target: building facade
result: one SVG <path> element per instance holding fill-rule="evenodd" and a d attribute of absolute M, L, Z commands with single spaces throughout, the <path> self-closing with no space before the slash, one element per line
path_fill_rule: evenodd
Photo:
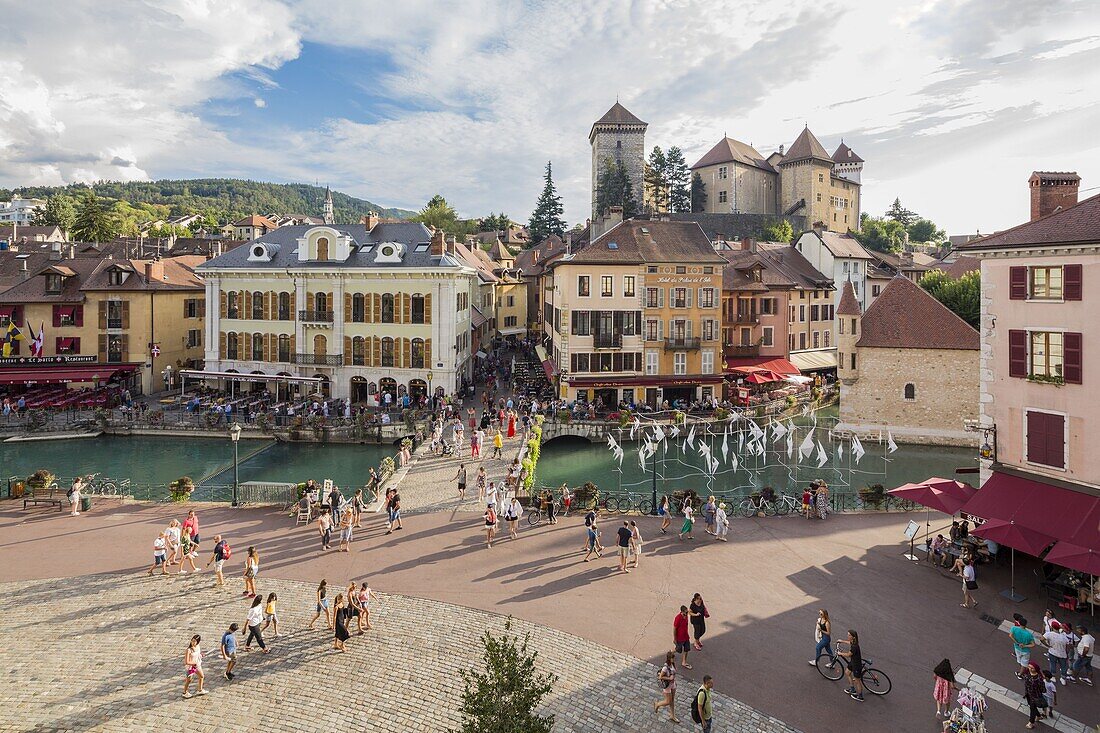
<path fill-rule="evenodd" d="M 868 305 L 866 280 L 869 268 L 876 261 L 859 243 L 852 235 L 834 232 L 818 227 L 802 234 L 796 242 L 795 246 L 815 269 L 832 279 L 838 288 L 834 292 L 835 305 L 839 305 L 842 284 L 846 282 L 852 283 L 856 299 L 864 311 Z"/>
<path fill-rule="evenodd" d="M 46 206 L 47 201 L 40 199 L 22 199 L 16 198 L 9 201 L 0 201 L 0 223 L 14 223 L 18 225 L 29 225 L 34 221 L 36 211 Z"/>
<path fill-rule="evenodd" d="M 395 399 L 407 394 L 452 393 L 470 380 L 473 348 L 473 313 L 480 286 L 476 270 L 464 262 L 444 236 L 415 223 L 377 223 L 369 230 L 363 225 L 307 226 L 283 227 L 251 243 L 209 261 L 199 268 L 207 280 L 206 369 L 213 372 L 321 378 L 323 394 L 374 405 L 388 392 Z"/>
<path fill-rule="evenodd" d="M 600 175 L 608 164 L 622 164 L 632 187 L 635 199 L 641 204 L 644 194 L 645 145 L 644 138 L 647 125 L 617 101 L 592 127 L 589 136 L 592 154 L 591 160 L 592 166 L 592 221 L 596 220 L 602 212 L 597 211 L 598 185 Z"/>

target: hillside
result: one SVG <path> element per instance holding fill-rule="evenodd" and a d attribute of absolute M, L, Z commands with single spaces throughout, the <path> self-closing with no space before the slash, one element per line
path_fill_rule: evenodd
<path fill-rule="evenodd" d="M 277 184 L 238 179 L 206 179 L 174 180 L 166 179 L 149 182 L 99 182 L 90 186 L 98 196 L 111 200 L 125 201 L 135 206 L 149 204 L 169 207 L 168 215 L 201 214 L 208 220 L 215 219 L 221 224 L 253 214 L 321 215 L 325 188 L 306 184 Z M 417 212 L 400 209 L 381 207 L 371 202 L 333 191 L 336 222 L 341 223 L 355 223 L 370 210 L 384 217 L 409 218 Z M 81 184 L 59 187 L 34 186 L 15 189 L 22 198 L 47 198 L 60 192 L 76 198 L 89 187 Z M 6 200 L 14 194 L 11 189 L 0 189 L 0 200 Z"/>

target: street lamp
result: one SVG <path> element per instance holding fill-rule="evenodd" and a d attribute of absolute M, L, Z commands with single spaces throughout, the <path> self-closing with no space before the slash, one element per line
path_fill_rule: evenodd
<path fill-rule="evenodd" d="M 239 473 L 238 475 L 238 445 L 242 429 L 239 423 L 235 422 L 229 429 L 230 438 L 233 445 L 234 457 L 234 472 L 232 506 L 237 508 L 238 504 Z"/>
<path fill-rule="evenodd" d="M 434 410 L 434 393 L 432 387 L 433 376 L 433 372 L 429 369 L 427 373 L 427 378 L 429 389 L 428 400 L 428 404 L 430 409 Z"/>

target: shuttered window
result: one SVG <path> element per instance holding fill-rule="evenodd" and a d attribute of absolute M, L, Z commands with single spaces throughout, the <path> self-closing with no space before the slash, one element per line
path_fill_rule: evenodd
<path fill-rule="evenodd" d="M 1014 266 L 1010 268 L 1010 299 L 1015 300 L 1026 300 L 1028 288 L 1028 270 L 1026 266 Z"/>
<path fill-rule="evenodd" d="M 1063 469 L 1066 461 L 1065 438 L 1065 415 L 1029 410 L 1026 414 L 1026 454 L 1028 462 Z"/>
<path fill-rule="evenodd" d="M 1082 300 L 1083 286 L 1083 270 L 1081 264 L 1072 264 L 1064 266 L 1063 287 L 1063 298 L 1067 301 L 1078 301 Z"/>
<path fill-rule="evenodd" d="M 1023 330 L 1009 330 L 1009 376 L 1017 378 L 1027 378 L 1028 360 L 1027 332 Z"/>

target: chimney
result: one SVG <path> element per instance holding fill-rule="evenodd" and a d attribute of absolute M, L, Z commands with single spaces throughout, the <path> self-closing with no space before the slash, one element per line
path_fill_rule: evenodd
<path fill-rule="evenodd" d="M 909 268 L 913 267 L 914 261 L 914 254 L 910 251 L 902 251 L 899 256 L 899 262 L 902 268 Z"/>
<path fill-rule="evenodd" d="M 20 271 L 22 280 L 27 280 L 29 277 L 29 272 L 26 258 L 25 259 L 20 260 Z"/>
<path fill-rule="evenodd" d="M 785 145 L 781 144 L 778 149 L 778 151 L 779 155 L 783 156 L 784 154 L 785 149 Z"/>
<path fill-rule="evenodd" d="M 757 244 L 755 239 L 748 237 L 744 237 L 741 241 L 741 250 L 748 252 L 757 252 Z"/>
<path fill-rule="evenodd" d="M 53 261 L 62 261 L 62 247 L 60 243 L 55 243 L 51 245 L 50 258 Z"/>
<path fill-rule="evenodd" d="M 74 259 L 76 255 L 75 244 L 69 244 L 68 251 L 68 259 Z"/>
<path fill-rule="evenodd" d="M 1069 207 L 1077 203 L 1080 183 L 1080 177 L 1074 172 L 1043 172 L 1037 171 L 1032 173 L 1028 182 L 1031 193 L 1031 213 L 1030 217 L 1032 221 L 1036 219 Z"/>
<path fill-rule="evenodd" d="M 145 276 L 147 284 L 156 281 L 160 281 L 164 279 L 164 269 L 163 262 L 158 259 L 154 259 L 145 263 Z"/>
<path fill-rule="evenodd" d="M 371 230 L 379 223 L 379 218 L 374 211 L 369 211 L 368 214 L 362 217 L 361 222 L 369 232 Z"/>
<path fill-rule="evenodd" d="M 813 231 L 820 237 L 824 229 L 824 226 L 822 222 L 818 221 L 813 224 Z"/>
<path fill-rule="evenodd" d="M 435 230 L 432 235 L 430 247 L 430 253 L 432 257 L 442 257 L 445 253 L 446 247 L 444 239 L 444 234 L 442 230 Z"/>

